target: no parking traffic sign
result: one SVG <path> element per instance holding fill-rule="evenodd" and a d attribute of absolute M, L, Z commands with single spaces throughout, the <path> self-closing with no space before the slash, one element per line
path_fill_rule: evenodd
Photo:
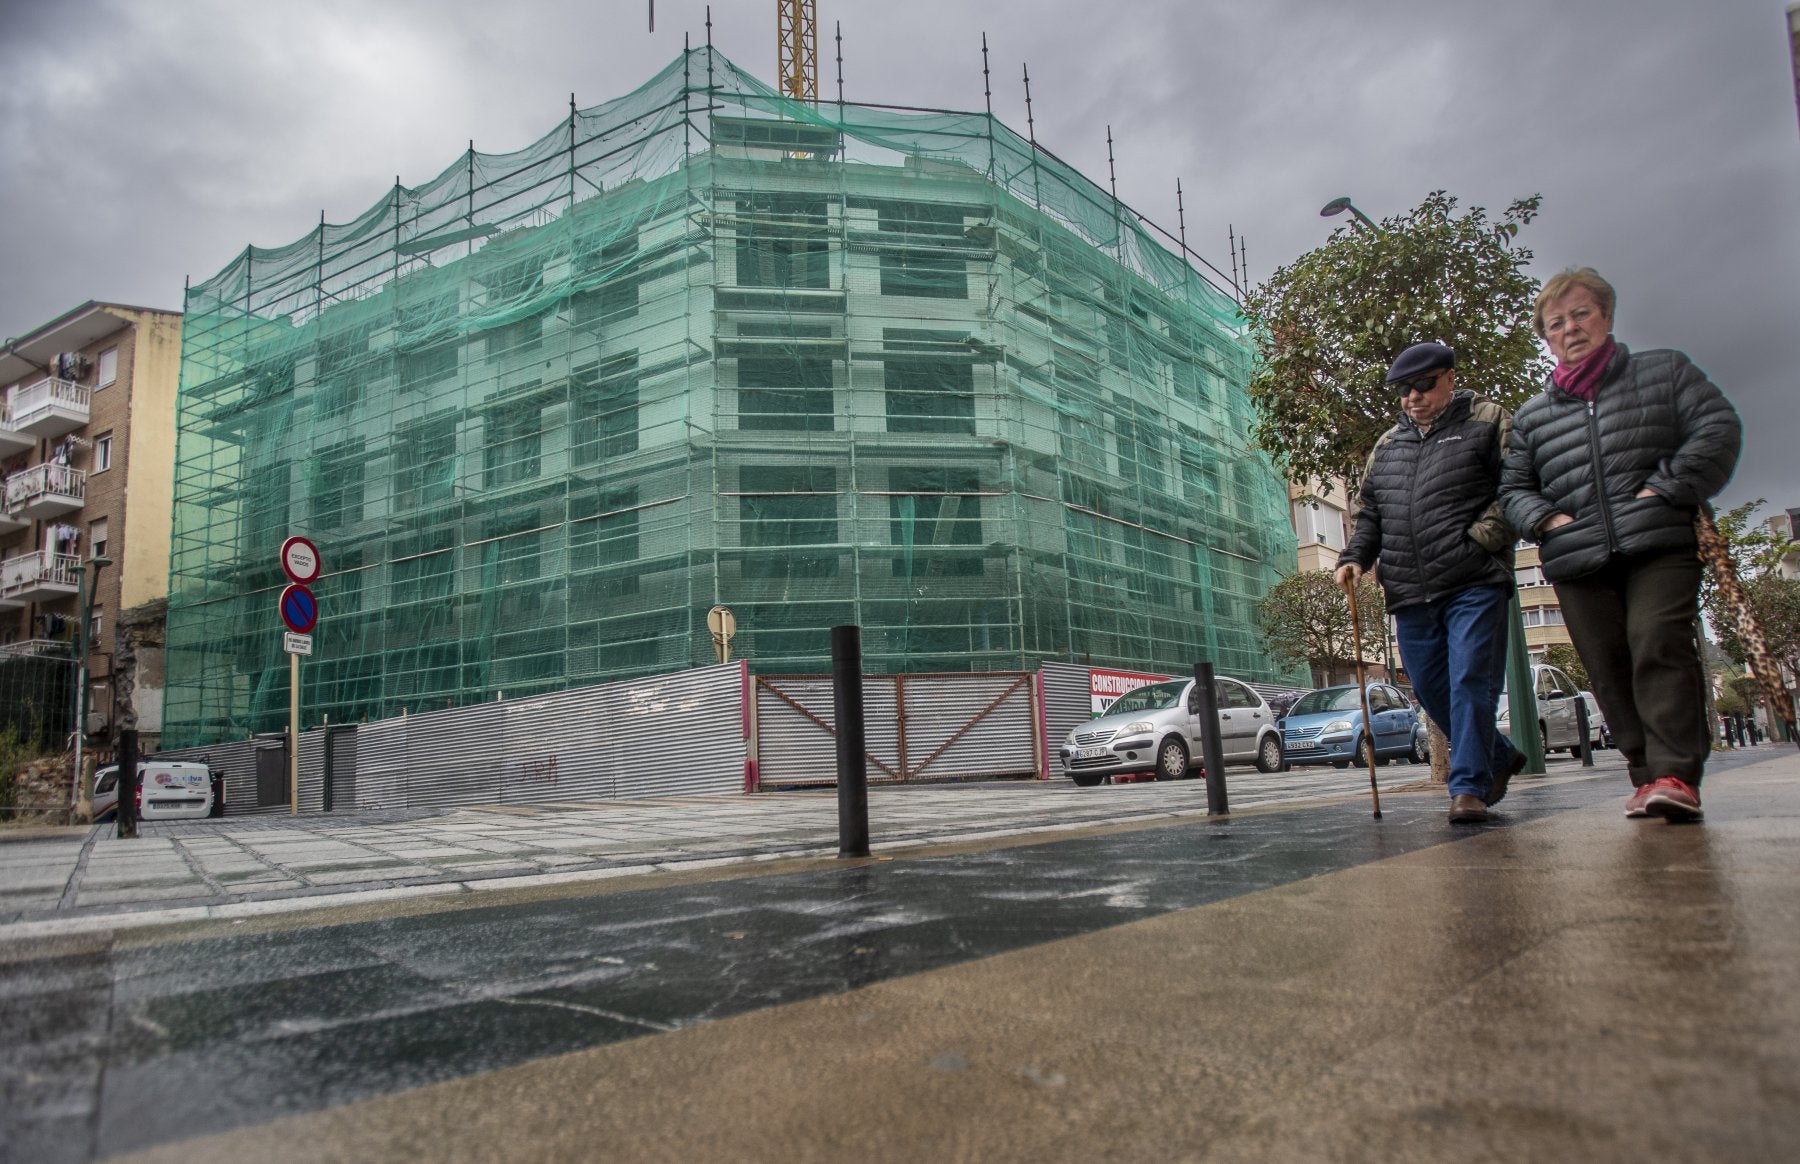
<path fill-rule="evenodd" d="M 280 612 L 284 623 L 293 633 L 303 635 L 309 633 L 317 623 L 318 609 L 316 600 L 308 588 L 296 583 L 285 587 L 280 596 Z"/>

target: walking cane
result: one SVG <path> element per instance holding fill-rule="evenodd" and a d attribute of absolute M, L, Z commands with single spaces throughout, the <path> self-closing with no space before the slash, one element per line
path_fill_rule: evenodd
<path fill-rule="evenodd" d="M 1376 773 L 1375 747 L 1363 661 L 1361 655 L 1362 639 L 1359 612 L 1355 593 L 1357 580 L 1352 578 L 1345 587 L 1352 621 L 1356 673 L 1363 717 L 1362 726 L 1362 738 L 1367 740 L 1367 761 L 1373 805 L 1373 819 L 1382 819 Z"/>

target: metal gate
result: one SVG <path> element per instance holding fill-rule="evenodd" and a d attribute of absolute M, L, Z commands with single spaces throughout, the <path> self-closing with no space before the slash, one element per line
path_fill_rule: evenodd
<path fill-rule="evenodd" d="M 1038 775 L 1042 766 L 1037 730 L 1037 688 L 1033 674 L 1018 672 L 865 676 L 863 682 L 866 753 L 871 783 Z M 758 787 L 834 782 L 836 778 L 836 736 L 832 680 L 824 676 L 756 676 L 754 706 Z"/>

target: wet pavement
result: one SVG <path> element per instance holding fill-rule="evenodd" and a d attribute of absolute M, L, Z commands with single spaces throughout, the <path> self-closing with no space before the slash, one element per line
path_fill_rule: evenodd
<path fill-rule="evenodd" d="M 755 861 L 835 856 L 839 844 L 835 793 L 830 790 L 744 796 L 699 796 L 339 815 L 266 815 L 145 824 L 138 840 L 120 840 L 113 825 L 53 831 L 32 842 L 0 846 L 0 937 L 88 931 L 131 922 L 143 924 L 309 908 L 351 892 L 366 900 L 457 891 L 473 892 Z M 1059 780 L 875 787 L 871 791 L 871 829 L 875 852 L 890 853 L 942 841 L 1053 832 L 1075 825 L 1183 819 L 1206 815 L 1204 782 L 1150 783 L 1083 789 Z M 1287 773 L 1228 772 L 1234 811 L 1358 791 L 1359 775 L 1315 766 Z M 1420 781 L 1425 769 L 1397 764 L 1381 769 L 1384 786 Z M 1557 771 L 1575 771 L 1573 761 L 1561 761 Z"/>
<path fill-rule="evenodd" d="M 1800 1154 L 1800 902 L 1800 754 L 1768 747 L 1714 765 L 1703 827 L 1624 820 L 1622 774 L 1565 765 L 1516 787 L 1493 827 L 1447 826 L 1440 795 L 1389 793 L 1382 822 L 1370 821 L 1366 796 L 1320 802 L 1287 796 L 1212 821 L 1180 807 L 1199 785 L 1118 787 L 1103 819 L 1051 823 L 1008 792 L 939 789 L 916 812 L 962 811 L 969 829 L 925 822 L 931 835 L 864 862 L 764 846 L 765 861 L 696 862 L 564 882 L 494 879 L 488 892 L 316 898 L 310 912 L 215 917 L 152 927 L 150 914 L 63 913 L 84 926 L 57 934 L 0 926 L 0 1158 L 77 1161 L 146 1149 L 164 1159 L 1256 1159 L 1780 1159 Z M 977 818 L 995 798 L 1013 798 L 1007 829 Z"/>

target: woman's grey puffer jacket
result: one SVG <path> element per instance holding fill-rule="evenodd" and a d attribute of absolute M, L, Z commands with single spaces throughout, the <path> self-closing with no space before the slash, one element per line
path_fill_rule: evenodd
<path fill-rule="evenodd" d="M 1550 385 L 1518 409 L 1501 484 L 1501 500 L 1511 526 L 1540 542 L 1543 573 L 1551 583 L 1579 578 L 1601 568 L 1612 556 L 1698 549 L 1693 523 L 1697 507 L 1724 487 L 1736 465 L 1741 446 L 1741 422 L 1725 396 L 1684 354 L 1667 349 L 1633 353 L 1619 344 L 1591 404 Z M 1537 530 L 1547 518 L 1560 511 L 1575 520 L 1541 536 Z M 1639 499 L 1636 494 L 1647 486 L 1658 496 Z"/>

